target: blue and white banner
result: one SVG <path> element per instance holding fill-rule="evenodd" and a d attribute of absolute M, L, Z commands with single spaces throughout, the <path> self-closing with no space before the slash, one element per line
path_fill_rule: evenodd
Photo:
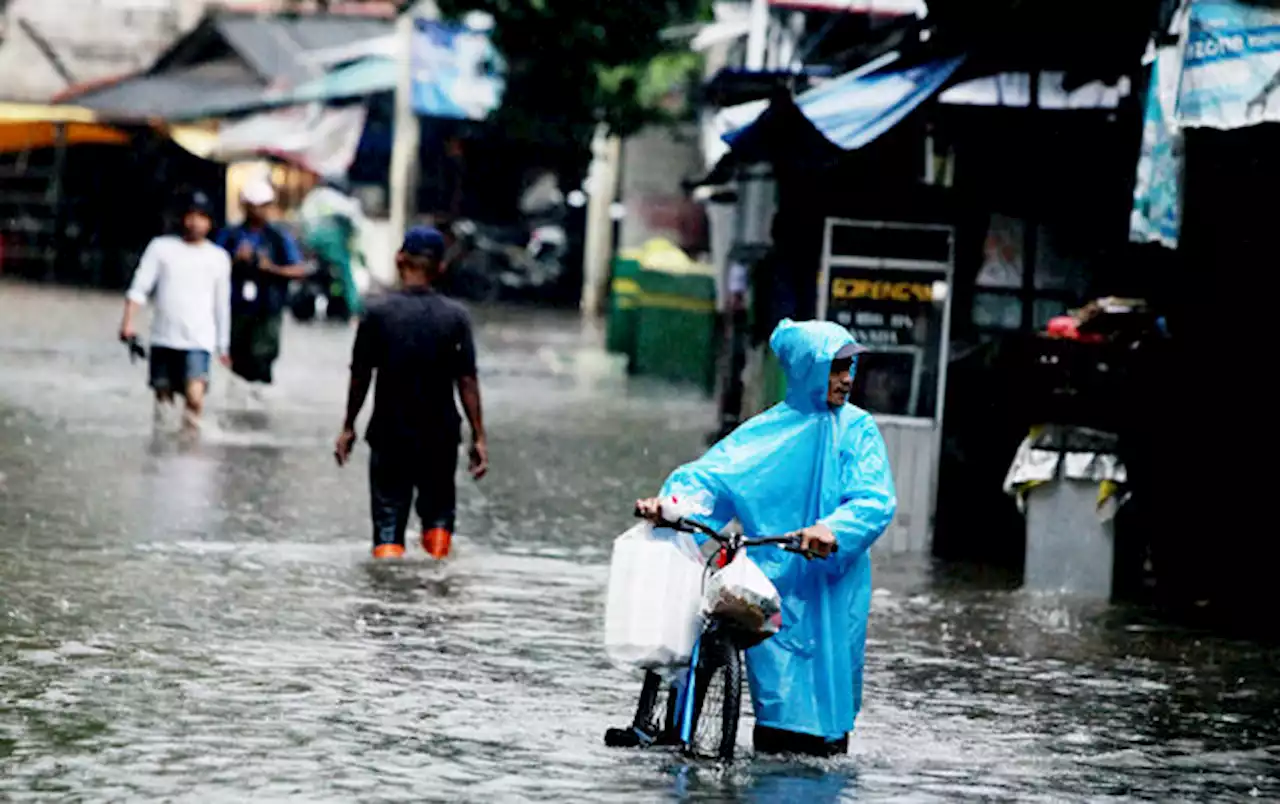
<path fill-rule="evenodd" d="M 1177 114 L 1180 126 L 1233 129 L 1265 122 L 1280 122 L 1280 30 L 1280 9 L 1223 0 L 1195 0 L 1190 8 Z"/>
<path fill-rule="evenodd" d="M 1143 135 L 1138 165 L 1130 227 L 1130 240 L 1134 242 L 1158 242 L 1170 248 L 1176 248 L 1180 226 L 1182 170 L 1183 166 L 1182 139 L 1175 116 L 1181 71 L 1180 48 L 1176 45 L 1160 48 L 1153 64 L 1144 117 Z"/>
<path fill-rule="evenodd" d="M 457 119 L 482 120 L 500 105 L 505 85 L 502 75 L 503 64 L 487 33 L 458 24 L 420 19 L 416 21 L 411 55 L 412 63 L 412 99 L 415 112 L 423 116 Z"/>

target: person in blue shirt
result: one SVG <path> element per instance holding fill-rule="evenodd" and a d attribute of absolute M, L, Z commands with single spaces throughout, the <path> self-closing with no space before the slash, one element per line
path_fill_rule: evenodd
<path fill-rule="evenodd" d="M 748 535 L 768 536 L 789 534 L 801 537 L 802 549 L 825 560 L 814 560 L 770 546 L 750 547 L 748 553 L 775 585 L 782 599 L 782 627 L 775 636 L 746 651 L 748 677 L 756 718 L 754 741 L 757 753 L 798 753 L 824 756 L 844 753 L 861 703 L 865 640 L 872 591 L 869 549 L 890 524 L 896 511 L 896 496 L 884 443 L 871 414 L 847 403 L 861 348 L 845 328 L 830 322 L 782 320 L 769 340 L 786 374 L 786 400 L 743 424 L 697 460 L 674 471 L 657 498 L 637 501 L 637 512 L 654 521 L 661 521 L 661 500 L 672 497 L 704 500 L 703 523 L 720 530 L 736 518 Z"/>
<path fill-rule="evenodd" d="M 246 215 L 244 223 L 220 231 L 216 242 L 232 256 L 230 361 L 232 372 L 250 382 L 270 385 L 273 380 L 273 365 L 279 354 L 283 313 L 287 303 L 290 280 L 306 277 L 301 250 L 291 235 L 268 219 L 268 210 L 275 200 L 275 191 L 269 182 L 263 179 L 248 183 L 241 192 L 241 200 Z"/>

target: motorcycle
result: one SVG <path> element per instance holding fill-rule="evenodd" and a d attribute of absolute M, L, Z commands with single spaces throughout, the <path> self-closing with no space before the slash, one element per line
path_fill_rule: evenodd
<path fill-rule="evenodd" d="M 530 226 L 502 227 L 490 226 L 466 219 L 459 219 L 451 225 L 455 243 L 449 255 L 448 285 L 453 294 L 476 302 L 489 302 L 523 297 L 551 287 L 560 280 L 565 270 L 563 262 L 568 250 L 568 239 L 565 230 L 558 220 L 552 219 Z"/>

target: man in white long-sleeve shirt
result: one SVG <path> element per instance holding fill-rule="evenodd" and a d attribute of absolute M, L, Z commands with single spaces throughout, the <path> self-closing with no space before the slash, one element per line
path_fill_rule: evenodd
<path fill-rule="evenodd" d="M 226 365 L 230 339 L 230 258 L 227 252 L 207 239 L 212 227 L 212 205 L 206 194 L 196 192 L 187 199 L 183 212 L 181 236 L 163 235 L 152 240 L 143 254 L 127 294 L 119 336 L 127 340 L 136 336 L 134 318 L 139 307 L 152 300 L 154 309 L 151 324 L 150 383 L 156 394 L 157 405 L 173 402 L 175 393 L 185 398 L 184 425 L 197 426 L 208 385 L 211 355 L 216 352 Z"/>

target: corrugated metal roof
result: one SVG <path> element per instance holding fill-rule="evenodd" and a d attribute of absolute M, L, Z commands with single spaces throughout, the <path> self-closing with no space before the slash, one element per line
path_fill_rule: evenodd
<path fill-rule="evenodd" d="M 269 83 L 282 82 L 296 84 L 321 77 L 325 72 L 305 58 L 306 52 L 330 48 L 388 35 L 394 30 L 390 20 L 339 16 L 277 17 L 250 15 L 224 14 L 217 19 L 217 30 L 239 55 L 243 58 Z"/>
<path fill-rule="evenodd" d="M 257 83 L 233 84 L 203 80 L 187 71 L 176 71 L 168 74 L 135 77 L 80 96 L 75 100 L 78 105 L 100 112 L 104 117 L 143 118 L 154 117 L 177 120 L 198 118 L 202 110 L 210 106 L 229 107 L 253 103 L 262 95 L 263 87 Z"/>
<path fill-rule="evenodd" d="M 76 103 L 118 117 L 158 117 L 175 120 L 186 120 L 237 108 L 260 105 L 267 89 L 283 91 L 325 77 L 324 66 L 306 57 L 307 53 L 391 35 L 395 23 L 388 19 L 334 15 L 287 17 L 219 11 L 161 58 L 153 71 L 74 95 Z M 223 39 L 235 55 L 178 66 L 200 51 L 208 52 L 207 46 L 195 46 L 192 38 L 212 35 Z"/>

